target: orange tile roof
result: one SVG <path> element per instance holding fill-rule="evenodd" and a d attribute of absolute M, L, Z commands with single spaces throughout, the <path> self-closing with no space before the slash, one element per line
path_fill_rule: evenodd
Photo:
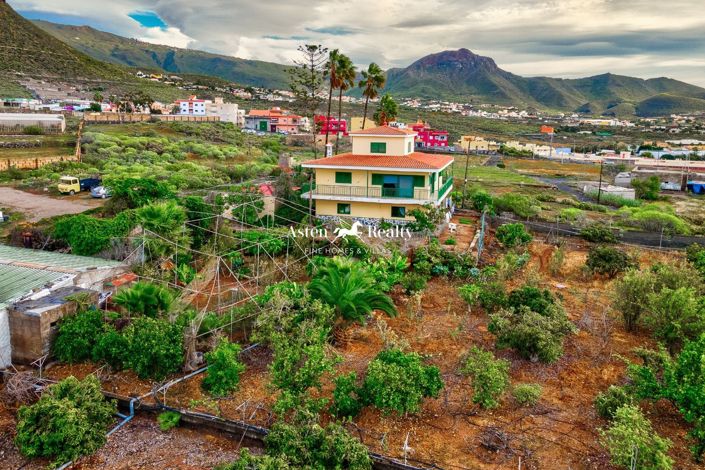
<path fill-rule="evenodd" d="M 430 154 L 419 152 L 414 152 L 405 156 L 357 155 L 350 153 L 341 154 L 326 158 L 306 161 L 303 165 L 312 167 L 323 166 L 356 167 L 402 168 L 406 169 L 431 170 L 438 170 L 443 168 L 455 159 L 450 155 Z"/>
<path fill-rule="evenodd" d="M 385 126 L 381 126 L 367 129 L 354 131 L 349 133 L 351 135 L 382 135 L 395 136 L 414 135 L 418 133 L 410 129 L 392 127 L 387 125 L 383 125 Z"/>
<path fill-rule="evenodd" d="M 280 110 L 261 110 L 253 109 L 249 111 L 247 116 L 252 117 L 264 117 L 269 118 L 273 117 L 284 118 L 300 118 L 300 116 L 295 114 L 287 114 Z"/>

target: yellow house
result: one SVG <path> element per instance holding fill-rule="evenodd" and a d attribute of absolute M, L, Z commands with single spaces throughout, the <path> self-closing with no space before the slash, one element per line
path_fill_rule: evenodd
<path fill-rule="evenodd" d="M 429 154 L 414 151 L 414 141 L 417 133 L 408 129 L 383 126 L 351 132 L 352 152 L 304 162 L 301 166 L 315 170 L 315 184 L 312 192 L 303 194 L 302 199 L 312 198 L 315 202 L 317 216 L 338 217 L 348 217 L 358 219 L 382 219 L 393 221 L 413 220 L 409 213 L 414 209 L 426 204 L 449 208 L 453 181 L 451 167 L 454 160 L 451 155 Z"/>
<path fill-rule="evenodd" d="M 352 117 L 350 120 L 350 126 L 348 130 L 349 132 L 352 131 L 362 130 L 363 117 Z M 365 129 L 370 129 L 376 127 L 374 120 L 369 116 L 365 121 Z"/>
<path fill-rule="evenodd" d="M 496 151 L 500 149 L 500 144 L 494 141 L 490 141 L 486 140 L 482 137 L 478 136 L 467 135 L 465 136 L 461 136 L 460 140 L 455 144 L 460 146 L 464 151 L 470 151 L 483 152 Z"/>

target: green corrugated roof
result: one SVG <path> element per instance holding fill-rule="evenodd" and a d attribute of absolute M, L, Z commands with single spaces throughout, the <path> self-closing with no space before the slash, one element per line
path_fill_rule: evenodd
<path fill-rule="evenodd" d="M 71 255 L 48 251 L 21 248 L 4 245 L 0 245 L 0 263 L 5 262 L 19 262 L 68 269 L 82 269 L 104 267 L 111 267 L 120 266 L 121 262 L 106 260 L 99 258 Z"/>
<path fill-rule="evenodd" d="M 0 307 L 4 306 L 10 302 L 30 292 L 47 284 L 55 282 L 64 277 L 70 277 L 70 274 L 53 271 L 4 264 L 0 264 Z"/>

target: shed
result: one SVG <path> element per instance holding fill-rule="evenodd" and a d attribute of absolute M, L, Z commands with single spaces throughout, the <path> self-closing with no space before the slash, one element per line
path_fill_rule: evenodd
<path fill-rule="evenodd" d="M 36 300 L 47 296 L 64 287 L 75 287 L 103 292 L 105 281 L 113 278 L 127 271 L 128 267 L 124 263 L 97 258 L 78 256 L 46 251 L 29 249 L 0 245 L 0 369 L 10 366 L 13 352 L 8 312 L 14 304 L 29 300 Z"/>
<path fill-rule="evenodd" d="M 66 122 L 63 114 L 20 113 L 0 113 L 0 134 L 23 134 L 28 127 L 39 127 L 44 133 L 53 134 L 63 133 L 66 128 Z"/>
<path fill-rule="evenodd" d="M 597 193 L 598 191 L 605 195 L 610 195 L 632 200 L 636 199 L 636 194 L 634 189 L 602 183 L 602 185 L 595 182 L 589 182 L 584 185 L 583 190 L 585 194 Z"/>
<path fill-rule="evenodd" d="M 631 173 L 627 172 L 619 172 L 615 177 L 614 184 L 617 186 L 625 187 L 630 188 L 631 186 L 632 178 L 633 178 Z"/>

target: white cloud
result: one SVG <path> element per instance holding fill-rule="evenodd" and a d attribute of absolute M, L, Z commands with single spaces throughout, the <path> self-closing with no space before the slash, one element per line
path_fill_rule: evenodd
<path fill-rule="evenodd" d="M 494 0 L 290 0 L 284 2 L 267 0 L 121 0 L 90 2 L 83 0 L 9 0 L 16 9 L 79 15 L 90 24 L 108 24 L 112 32 L 149 41 L 268 61 L 289 62 L 296 53 L 296 46 L 304 42 L 320 43 L 347 52 L 361 67 L 374 60 L 384 67 L 405 66 L 426 54 L 463 47 L 494 58 L 501 67 L 518 74 L 574 77 L 610 72 L 644 77 L 665 76 L 686 80 L 705 86 L 705 66 L 701 59 L 705 54 L 705 8 L 700 0 Z M 134 10 L 155 12 L 170 26 L 167 30 L 144 28 L 126 16 Z"/>

